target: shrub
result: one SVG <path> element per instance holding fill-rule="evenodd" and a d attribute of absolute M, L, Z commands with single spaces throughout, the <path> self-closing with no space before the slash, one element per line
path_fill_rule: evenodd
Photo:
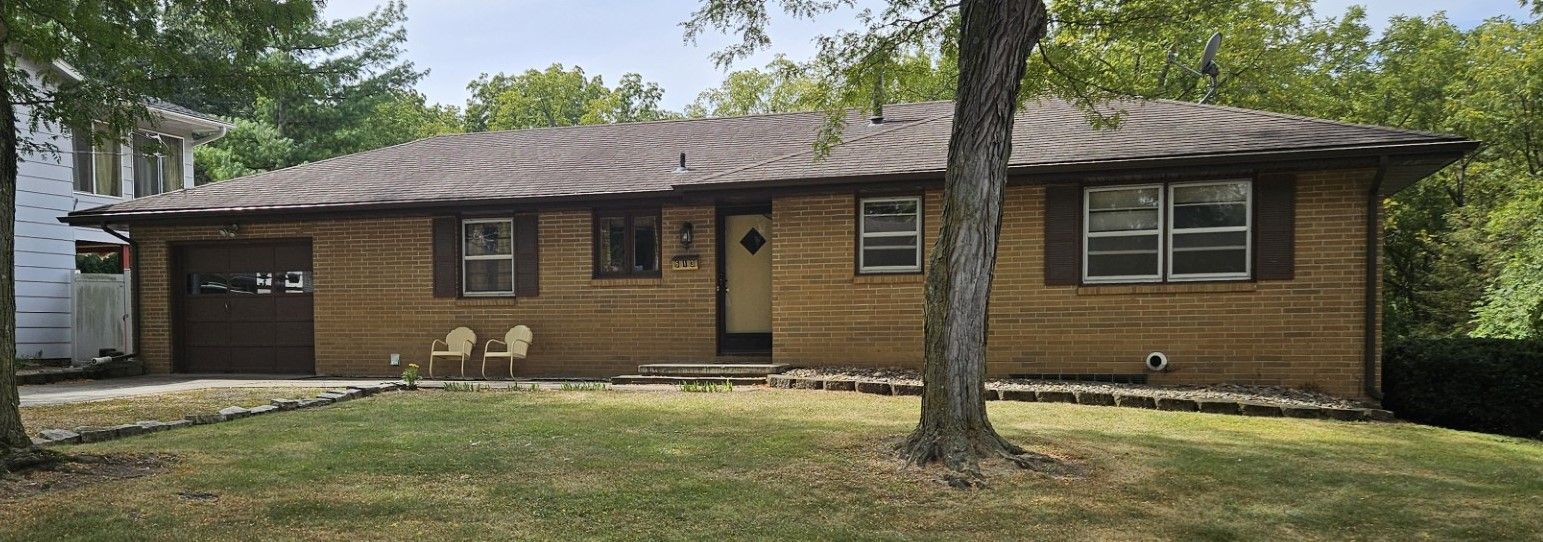
<path fill-rule="evenodd" d="M 1384 405 L 1405 420 L 1451 428 L 1534 438 L 1543 437 L 1543 372 L 1543 341 L 1499 339 L 1453 338 L 1406 341 L 1392 345 L 1385 350 L 1383 358 Z"/>
<path fill-rule="evenodd" d="M 419 371 L 419 367 L 417 364 L 409 363 L 403 372 L 401 377 L 408 389 L 416 389 L 418 380 L 420 379 Z"/>

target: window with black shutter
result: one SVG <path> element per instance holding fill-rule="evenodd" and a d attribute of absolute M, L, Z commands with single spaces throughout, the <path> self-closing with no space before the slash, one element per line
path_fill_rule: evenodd
<path fill-rule="evenodd" d="M 1254 178 L 1103 186 L 1052 185 L 1045 188 L 1045 281 L 1047 285 L 1292 279 L 1294 223 L 1294 175 L 1287 173 L 1263 173 Z"/>
<path fill-rule="evenodd" d="M 539 265 L 538 216 L 534 214 L 520 214 L 508 218 L 494 217 L 462 218 L 458 217 L 440 217 L 433 220 L 433 286 L 435 297 L 537 296 L 539 292 Z"/>

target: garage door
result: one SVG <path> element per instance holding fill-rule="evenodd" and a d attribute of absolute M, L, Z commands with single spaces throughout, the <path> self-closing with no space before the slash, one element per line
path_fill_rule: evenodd
<path fill-rule="evenodd" d="M 178 366 L 181 371 L 199 373 L 314 373 L 313 297 L 311 245 L 307 240 L 278 243 L 254 243 L 182 246 L 176 250 L 179 288 L 177 319 Z"/>

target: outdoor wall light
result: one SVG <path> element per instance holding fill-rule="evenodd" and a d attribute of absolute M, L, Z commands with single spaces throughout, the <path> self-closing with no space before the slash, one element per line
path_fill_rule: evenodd
<path fill-rule="evenodd" d="M 678 234 L 680 243 L 683 248 L 690 248 L 694 240 L 694 226 L 690 221 L 682 223 L 682 224 Z"/>

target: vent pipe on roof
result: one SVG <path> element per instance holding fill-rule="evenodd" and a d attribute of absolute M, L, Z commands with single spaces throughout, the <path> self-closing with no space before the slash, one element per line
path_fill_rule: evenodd
<path fill-rule="evenodd" d="M 678 166 L 675 170 L 676 173 L 683 173 L 688 171 L 686 157 L 686 153 L 682 152 L 679 156 L 679 162 Z"/>
<path fill-rule="evenodd" d="M 884 123 L 884 115 L 883 111 L 884 99 L 884 80 L 883 71 L 880 71 L 875 78 L 875 84 L 872 95 L 872 107 L 870 119 L 870 125 L 880 125 Z"/>

